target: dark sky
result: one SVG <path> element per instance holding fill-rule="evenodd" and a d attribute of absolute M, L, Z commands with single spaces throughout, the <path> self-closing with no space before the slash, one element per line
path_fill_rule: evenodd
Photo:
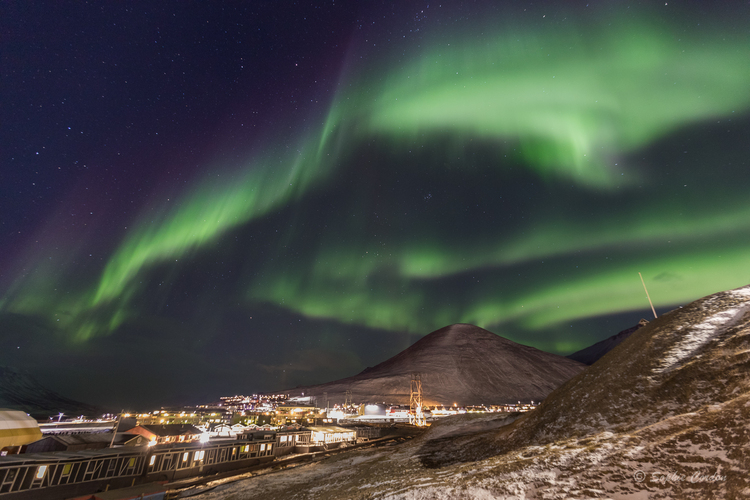
<path fill-rule="evenodd" d="M 137 409 L 317 383 L 352 375 L 395 354 L 429 332 L 451 323 L 473 323 L 512 340 L 564 355 L 623 330 L 651 313 L 637 272 L 642 273 L 659 313 L 713 292 L 750 283 L 746 248 L 750 242 L 748 147 L 750 143 L 750 5 L 743 2 L 573 2 L 357 2 L 10 2 L 0 8 L 0 365 L 25 370 L 64 395 L 94 403 Z"/>

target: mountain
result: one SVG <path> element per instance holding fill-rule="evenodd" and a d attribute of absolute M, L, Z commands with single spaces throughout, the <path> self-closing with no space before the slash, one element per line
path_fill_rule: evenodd
<path fill-rule="evenodd" d="M 622 331 L 617 334 L 576 352 L 565 357 L 578 361 L 587 365 L 591 365 L 630 336 L 633 332 L 649 323 L 646 319 L 641 319 L 637 325 Z"/>
<path fill-rule="evenodd" d="M 61 412 L 69 416 L 85 415 L 90 416 L 98 416 L 105 412 L 102 409 L 64 397 L 45 387 L 40 384 L 30 376 L 4 367 L 0 367 L 0 408 L 21 410 L 38 419 L 45 419 L 51 416 L 56 416 Z"/>
<path fill-rule="evenodd" d="M 554 389 L 584 369 L 584 364 L 513 342 L 476 326 L 465 324 L 456 324 L 442 328 L 427 335 L 399 354 L 355 376 L 325 384 L 284 391 L 294 397 L 303 393 L 316 396 L 319 402 L 326 392 L 330 403 L 344 403 L 346 390 L 350 390 L 354 401 L 363 401 L 408 404 L 410 397 L 410 382 L 412 373 L 420 373 L 425 404 L 466 405 L 512 403 L 519 401 L 542 400 Z"/>
<path fill-rule="evenodd" d="M 221 486 L 192 497 L 198 500 L 262 497 L 270 500 L 299 497 L 310 499 L 382 498 L 405 499 L 430 498 L 450 499 L 479 498 L 535 499 L 548 498 L 624 498 L 637 499 L 700 498 L 750 498 L 750 332 L 750 286 L 710 295 L 659 317 L 636 331 L 601 359 L 551 393 L 537 409 L 523 415 L 469 414 L 441 419 L 421 436 L 401 445 L 346 453 L 319 462 L 303 471 L 291 470 Z"/>
<path fill-rule="evenodd" d="M 725 412 L 736 415 L 733 420 L 745 414 L 744 422 L 737 419 L 738 437 L 750 438 L 747 422 L 750 413 L 750 286 L 739 289 L 717 293 L 665 314 L 637 331 L 585 371 L 562 386 L 547 398 L 538 412 L 528 416 L 514 433 L 523 442 L 531 440 L 538 443 L 603 431 L 631 432 L 639 428 L 641 434 L 656 435 L 666 428 L 675 430 L 687 421 L 696 424 L 702 421 L 709 422 Z M 706 444 L 719 442 L 731 436 L 713 436 Z M 661 422 L 660 429 L 643 429 Z M 726 428 L 720 434 L 732 434 Z"/>

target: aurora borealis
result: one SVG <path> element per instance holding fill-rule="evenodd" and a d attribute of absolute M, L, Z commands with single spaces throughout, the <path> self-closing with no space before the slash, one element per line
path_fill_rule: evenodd
<path fill-rule="evenodd" d="M 3 254 L 0 258 L 0 364 L 29 370 L 66 395 L 94 402 L 132 405 L 282 389 L 351 375 L 398 352 L 423 335 L 454 322 L 474 323 L 515 341 L 564 355 L 630 327 L 651 313 L 637 274 L 642 273 L 658 311 L 666 311 L 699 297 L 750 282 L 745 249 L 750 241 L 748 150 L 750 123 L 750 40 L 748 6 L 728 3 L 706 12 L 700 3 L 645 8 L 610 2 L 592 5 L 466 3 L 355 7 L 325 2 L 313 6 L 252 7 L 232 3 L 183 9 L 178 4 L 36 9 L 18 3 L 8 9 L 10 39 L 3 53 L 3 123 L 12 123 L 3 141 Z"/>

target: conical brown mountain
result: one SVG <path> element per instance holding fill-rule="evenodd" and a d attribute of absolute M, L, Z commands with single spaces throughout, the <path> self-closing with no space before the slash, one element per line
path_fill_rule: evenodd
<path fill-rule="evenodd" d="M 385 402 L 393 404 L 408 404 L 410 397 L 410 382 L 412 373 L 421 373 L 424 404 L 467 405 L 513 403 L 518 401 L 541 400 L 553 390 L 585 368 L 582 363 L 516 343 L 476 326 L 465 324 L 455 324 L 430 333 L 399 354 L 355 376 L 324 384 L 284 391 L 292 396 L 315 395 L 319 404 L 326 404 L 322 399 L 327 392 L 328 404 L 344 403 L 346 390 L 352 391 L 353 402 Z"/>

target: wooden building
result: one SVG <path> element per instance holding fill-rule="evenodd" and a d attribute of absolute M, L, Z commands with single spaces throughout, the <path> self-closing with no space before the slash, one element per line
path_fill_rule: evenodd
<path fill-rule="evenodd" d="M 286 403 L 276 407 L 275 411 L 275 415 L 271 423 L 278 425 L 300 424 L 304 425 L 313 422 L 322 416 L 321 410 L 312 405 L 302 404 Z"/>
<path fill-rule="evenodd" d="M 311 444 L 316 445 L 333 444 L 347 442 L 352 443 L 356 442 L 357 433 L 355 429 L 347 428 L 336 426 L 314 426 L 308 428 L 311 432 Z"/>
<path fill-rule="evenodd" d="M 201 430 L 190 424 L 165 424 L 163 425 L 139 425 L 126 431 L 127 434 L 131 434 L 144 436 L 149 440 L 149 444 L 187 443 L 200 441 L 204 434 Z"/>
<path fill-rule="evenodd" d="M 92 434 L 80 434 L 66 435 L 62 434 L 52 435 L 48 435 L 39 440 L 29 444 L 26 448 L 25 453 L 32 453 L 55 452 L 61 451 L 70 452 L 74 451 L 104 449 L 112 446 L 145 446 L 149 443 L 149 439 L 144 436 L 122 433 L 118 433 L 113 441 L 111 433 L 94 433 Z"/>

